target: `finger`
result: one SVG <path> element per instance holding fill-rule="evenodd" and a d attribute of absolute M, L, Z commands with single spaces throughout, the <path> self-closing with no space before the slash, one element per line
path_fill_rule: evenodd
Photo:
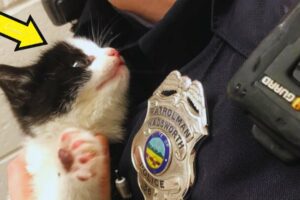
<path fill-rule="evenodd" d="M 103 164 L 101 166 L 101 171 L 99 176 L 100 180 L 100 193 L 103 200 L 110 200 L 111 198 L 111 189 L 110 182 L 111 184 L 110 167 L 110 162 L 109 147 L 109 143 L 106 137 L 105 137 L 101 135 L 98 135 L 96 136 L 101 146 L 101 148 L 99 153 Z"/>
<path fill-rule="evenodd" d="M 23 155 L 19 155 L 19 156 L 9 163 L 7 170 L 8 174 L 8 188 L 11 199 L 12 200 L 29 200 L 32 193 L 30 186 L 30 182 L 31 176 L 27 173 L 26 168 L 26 164 Z"/>

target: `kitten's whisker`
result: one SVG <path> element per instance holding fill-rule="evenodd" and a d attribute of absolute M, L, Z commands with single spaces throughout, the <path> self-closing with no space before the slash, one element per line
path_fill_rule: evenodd
<path fill-rule="evenodd" d="M 102 45 L 105 45 L 107 42 L 106 41 L 110 35 L 111 34 L 112 34 L 111 32 L 115 24 L 120 21 L 121 18 L 117 17 L 114 17 L 104 28 L 103 30 L 103 34 L 101 40 L 102 38 Z"/>
<path fill-rule="evenodd" d="M 113 37 L 107 42 L 104 44 L 104 47 L 108 47 L 112 45 L 111 44 L 122 34 L 120 33 L 118 34 Z"/>
<path fill-rule="evenodd" d="M 94 29 L 93 26 L 94 28 L 93 23 L 93 18 L 90 12 L 90 16 L 91 22 L 90 20 L 91 26 L 91 33 L 92 41 L 96 42 L 96 41 L 95 38 L 96 40 L 95 35 Z"/>
<path fill-rule="evenodd" d="M 103 42 L 102 39 L 103 31 L 101 30 L 100 32 L 100 25 L 101 27 L 100 22 L 101 22 L 102 25 L 102 22 L 100 21 L 97 22 L 99 22 L 98 25 L 98 31 L 99 29 L 100 33 L 98 33 L 98 42 L 100 43 L 98 43 L 101 48 Z"/>
<path fill-rule="evenodd" d="M 100 38 L 101 42 L 100 46 L 102 47 L 105 41 L 105 38 L 107 34 L 108 30 L 110 30 L 111 25 L 109 22 L 108 25 L 107 23 L 101 31 Z"/>
<path fill-rule="evenodd" d="M 97 36 L 96 40 L 98 41 L 96 41 L 99 46 L 101 46 L 102 42 L 101 41 L 101 34 L 102 32 L 100 30 L 100 24 L 98 20 L 97 22 Z"/>

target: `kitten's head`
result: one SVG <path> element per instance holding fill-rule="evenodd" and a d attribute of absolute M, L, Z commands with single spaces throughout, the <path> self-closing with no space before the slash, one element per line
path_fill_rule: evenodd
<path fill-rule="evenodd" d="M 129 74 L 123 60 L 115 49 L 109 48 L 101 48 L 91 41 L 84 39 L 75 38 L 62 42 L 58 43 L 44 53 L 36 64 L 22 68 L 18 68 L 5 65 L 0 65 L 0 84 L 10 103 L 15 114 L 25 131 L 34 135 L 39 134 L 40 129 L 58 125 L 65 126 L 76 126 L 80 128 L 85 128 L 95 131 L 105 131 L 116 132 L 120 130 L 107 130 L 105 129 L 113 129 L 105 126 L 112 121 L 118 123 L 124 118 L 125 106 L 125 97 L 128 84 Z"/>

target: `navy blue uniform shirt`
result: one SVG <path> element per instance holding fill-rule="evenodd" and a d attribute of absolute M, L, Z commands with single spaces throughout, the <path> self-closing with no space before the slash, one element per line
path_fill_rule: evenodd
<path fill-rule="evenodd" d="M 77 35 L 89 35 L 88 28 L 89 23 L 98 23 L 111 24 L 111 35 L 122 33 L 112 44 L 121 50 L 131 70 L 130 113 L 126 125 L 128 132 L 128 138 L 122 151 L 118 168 L 121 174 L 127 178 L 133 195 L 133 199 L 143 199 L 137 183 L 137 176 L 132 164 L 130 152 L 132 140 L 144 121 L 147 107 L 147 99 L 170 71 L 177 69 L 183 74 L 203 82 L 208 108 L 210 136 L 203 142 L 197 146 L 196 167 L 196 178 L 195 183 L 191 188 L 186 199 L 198 200 L 300 200 L 300 165 L 287 166 L 270 154 L 254 139 L 250 132 L 252 123 L 238 106 L 227 97 L 226 92 L 227 83 L 236 71 L 243 63 L 263 38 L 279 23 L 282 18 L 298 1 L 292 0 L 178 0 L 161 22 L 149 30 L 131 19 L 121 15 L 102 0 L 89 0 L 77 29 Z M 112 22 L 114 18 L 118 18 L 118 22 Z M 94 22 L 90 21 L 92 15 Z"/>

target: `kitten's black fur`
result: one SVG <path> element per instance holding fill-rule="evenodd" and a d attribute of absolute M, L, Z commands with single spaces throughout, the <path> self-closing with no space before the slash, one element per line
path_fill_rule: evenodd
<path fill-rule="evenodd" d="M 36 64 L 22 68 L 17 68 L 5 65 L 0 65 L 0 85 L 5 93 L 11 104 L 14 113 L 26 133 L 30 134 L 28 127 L 32 125 L 43 123 L 53 117 L 68 112 L 71 104 L 75 98 L 79 87 L 83 85 L 83 83 L 89 80 L 91 73 L 86 70 L 85 69 L 91 62 L 81 50 L 74 47 L 65 42 L 60 42 L 44 53 Z M 72 67 L 76 61 L 77 63 L 77 67 Z"/>

